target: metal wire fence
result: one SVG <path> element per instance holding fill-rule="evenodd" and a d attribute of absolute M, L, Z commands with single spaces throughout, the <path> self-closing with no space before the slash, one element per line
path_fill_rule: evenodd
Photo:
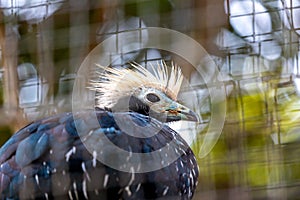
<path fill-rule="evenodd" d="M 35 3 L 25 3 L 20 0 L 9 0 L 4 3 L 0 1 L 2 23 L 0 28 L 1 46 L 0 106 L 1 144 L 5 141 L 10 134 L 30 121 L 52 114 L 71 110 L 71 96 L 76 72 L 84 59 L 95 46 L 110 36 L 116 37 L 112 45 L 122 49 L 118 34 L 126 31 L 139 30 L 149 27 L 164 27 L 179 31 L 193 38 L 205 48 L 216 63 L 223 77 L 227 95 L 226 104 L 227 112 L 222 134 L 212 151 L 205 158 L 199 158 L 200 174 L 199 183 L 195 199 L 298 199 L 300 186 L 299 133 L 299 73 L 300 0 L 294 0 L 206 0 L 196 1 L 162 0 L 158 1 L 146 0 L 106 1 L 46 0 Z M 173 60 L 182 66 L 190 66 L 182 69 L 189 82 L 189 87 L 182 88 L 182 96 L 189 96 L 192 89 L 196 96 L 193 106 L 200 112 L 202 119 L 201 129 L 194 133 L 190 124 L 181 125 L 179 131 L 185 134 L 192 146 L 196 156 L 201 145 L 200 138 L 205 135 L 210 118 L 210 99 L 205 83 L 194 75 L 194 70 L 184 59 L 165 51 L 154 49 L 148 49 L 140 51 L 111 55 L 111 66 L 116 67 L 128 67 L 127 63 L 133 60 L 146 65 L 163 59 L 167 61 Z"/>

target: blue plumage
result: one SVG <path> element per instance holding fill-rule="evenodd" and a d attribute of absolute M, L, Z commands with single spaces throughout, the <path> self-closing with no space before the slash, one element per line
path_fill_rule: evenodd
<path fill-rule="evenodd" d="M 15 160 L 17 164 L 21 167 L 24 167 L 33 161 L 42 156 L 42 155 L 48 147 L 48 143 L 49 139 L 48 140 L 49 135 L 42 132 L 42 131 L 47 129 L 43 127 L 43 130 L 41 131 L 38 129 L 37 133 L 31 135 L 20 142 L 16 151 L 15 156 Z"/>
<path fill-rule="evenodd" d="M 166 197 L 173 199 L 190 199 L 195 191 L 198 174 L 198 169 L 195 157 L 183 139 L 173 130 L 156 120 L 137 113 L 127 112 L 116 114 L 103 110 L 74 113 L 66 113 L 38 121 L 22 129 L 12 136 L 0 150 L 0 199 L 118 199 L 153 199 Z M 177 160 L 166 167 L 155 171 L 143 173 L 133 173 L 118 171 L 107 166 L 98 161 L 93 153 L 89 152 L 82 142 L 83 138 L 92 138 L 96 145 L 102 144 L 101 149 L 109 152 L 109 146 L 96 140 L 103 134 L 114 144 L 123 150 L 139 153 L 146 153 L 153 152 L 158 150 L 174 139 L 182 146 L 182 155 Z M 133 123 L 145 127 L 143 134 L 148 134 L 160 127 L 159 133 L 153 136 L 145 138 L 134 137 L 125 133 L 118 125 L 115 119 L 116 115 L 126 122 L 131 118 Z M 118 155 L 110 151 L 108 159 L 117 159 Z M 80 138 L 77 131 L 78 125 L 85 135 Z M 95 115 L 98 127 L 91 121 Z M 132 131 L 138 130 L 131 126 Z"/>
<path fill-rule="evenodd" d="M 152 67 L 153 74 L 141 66 L 136 64 L 131 65 L 136 70 L 108 68 L 104 68 L 109 72 L 100 74 L 100 81 L 92 84 L 97 96 L 96 100 L 95 111 L 81 111 L 73 113 L 65 113 L 40 120 L 31 124 L 14 134 L 0 150 L 0 199 L 124 199 L 128 200 L 153 199 L 191 199 L 195 191 L 199 172 L 195 156 L 185 141 L 173 130 L 163 123 L 182 120 L 198 121 L 197 115 L 188 108 L 180 104 L 176 100 L 183 78 L 180 67 L 174 64 L 171 71 L 164 62 L 156 68 Z M 129 77 L 130 81 L 123 77 Z"/>

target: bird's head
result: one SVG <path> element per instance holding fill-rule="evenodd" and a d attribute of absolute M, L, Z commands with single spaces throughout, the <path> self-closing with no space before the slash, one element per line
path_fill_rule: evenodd
<path fill-rule="evenodd" d="M 110 109 L 113 111 L 128 111 L 140 113 L 149 116 L 153 117 L 163 122 L 167 122 L 183 120 L 192 121 L 198 121 L 198 115 L 185 106 L 177 102 L 177 96 L 183 80 L 183 76 L 179 66 L 173 64 L 169 68 L 164 61 L 156 66 L 151 65 L 151 69 L 152 73 L 137 63 L 131 64 L 133 69 L 106 68 L 99 66 L 105 71 L 100 73 L 100 80 L 94 81 L 93 80 L 91 89 L 95 90 L 97 92 L 96 99 L 96 106 L 101 108 L 105 107 Z"/>

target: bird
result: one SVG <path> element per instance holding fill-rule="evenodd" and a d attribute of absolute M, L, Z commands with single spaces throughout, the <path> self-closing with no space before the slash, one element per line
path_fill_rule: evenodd
<path fill-rule="evenodd" d="M 192 199 L 195 193 L 198 182 L 199 170 L 196 157 L 184 139 L 175 131 L 169 127 L 168 123 L 184 120 L 197 122 L 199 118 L 197 114 L 187 107 L 179 103 L 176 98 L 179 92 L 183 77 L 180 66 L 173 63 L 162 62 L 147 69 L 137 63 L 131 63 L 132 68 L 116 68 L 99 66 L 100 70 L 90 82 L 88 89 L 95 91 L 95 109 L 64 113 L 38 120 L 17 131 L 0 149 L 0 199 Z M 130 163 L 134 155 L 153 155 L 150 153 L 159 153 L 165 147 L 164 154 L 139 163 Z M 112 147 L 128 152 L 128 158 L 123 158 Z M 167 161 L 173 152 L 176 156 L 174 161 Z M 120 166 L 114 166 L 106 163 L 115 162 Z M 158 168 L 149 170 L 152 166 L 158 166 Z M 139 168 L 144 165 L 144 172 Z M 129 170 L 122 170 L 126 165 Z M 105 142 L 104 137 L 111 142 Z"/>

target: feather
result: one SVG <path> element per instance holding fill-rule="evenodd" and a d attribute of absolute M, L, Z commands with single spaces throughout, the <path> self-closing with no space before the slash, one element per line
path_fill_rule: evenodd
<path fill-rule="evenodd" d="M 96 95 L 97 103 L 96 107 L 104 107 L 111 108 L 115 104 L 117 100 L 122 98 L 122 97 L 131 95 L 133 91 L 139 88 L 144 87 L 151 87 L 159 90 L 163 92 L 172 99 L 176 101 L 177 96 L 179 92 L 183 79 L 183 75 L 179 66 L 172 63 L 170 67 L 163 61 L 155 66 L 151 64 L 150 66 L 153 72 L 152 73 L 142 66 L 137 63 L 130 63 L 134 70 L 130 69 L 118 68 L 114 68 L 104 67 L 97 64 L 98 67 L 104 71 L 98 73 L 101 80 L 95 80 L 90 82 L 91 86 L 89 88 L 97 92 L 97 97 Z"/>

